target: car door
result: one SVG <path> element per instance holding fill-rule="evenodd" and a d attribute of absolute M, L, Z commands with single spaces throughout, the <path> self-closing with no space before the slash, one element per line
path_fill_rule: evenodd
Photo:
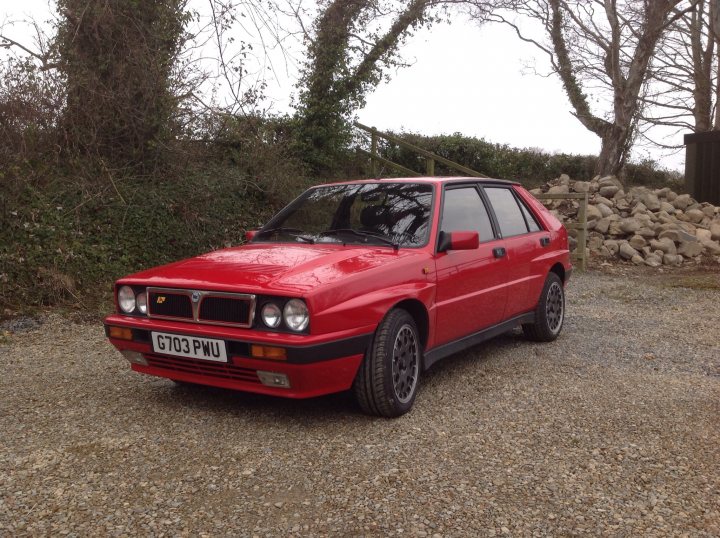
<path fill-rule="evenodd" d="M 504 312 L 507 293 L 505 286 L 507 262 L 503 249 L 505 243 L 498 238 L 485 202 L 476 184 L 447 185 L 443 193 L 439 230 L 447 233 L 457 231 L 479 231 L 480 244 L 477 249 L 440 252 L 436 254 L 437 291 L 436 296 L 436 344 L 443 344 L 463 337 L 495 324 L 501 320 Z"/>
<path fill-rule="evenodd" d="M 541 264 L 535 260 L 542 254 L 541 237 L 546 236 L 536 219 L 510 186 L 487 186 L 482 187 L 491 206 L 498 227 L 504 240 L 507 253 L 508 294 L 504 316 L 507 319 L 532 310 L 536 305 L 544 277 L 540 268 Z"/>

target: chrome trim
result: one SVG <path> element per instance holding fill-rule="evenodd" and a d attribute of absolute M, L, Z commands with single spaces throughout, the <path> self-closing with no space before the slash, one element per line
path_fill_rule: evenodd
<path fill-rule="evenodd" d="M 203 324 L 244 328 L 251 328 L 254 320 L 256 307 L 256 295 L 250 294 L 209 291 L 173 288 L 147 287 L 146 292 L 148 299 L 147 318 L 187 321 L 192 321 Z M 239 323 L 204 320 L 200 318 L 200 307 L 206 297 L 223 297 L 249 301 L 249 308 L 248 323 Z M 192 319 L 183 317 L 169 316 L 152 314 L 151 309 L 150 293 L 169 293 L 187 296 L 191 305 L 192 311 Z M 200 299 L 196 302 L 192 302 L 192 296 L 194 292 L 200 294 Z"/>

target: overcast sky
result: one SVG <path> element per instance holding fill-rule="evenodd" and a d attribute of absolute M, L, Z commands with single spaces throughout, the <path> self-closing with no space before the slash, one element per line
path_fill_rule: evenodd
<path fill-rule="evenodd" d="M 547 60 L 531 45 L 522 42 L 508 29 L 500 26 L 486 25 L 480 28 L 467 20 L 459 19 L 451 25 L 441 24 L 422 30 L 408 40 L 402 56 L 413 65 L 391 73 L 390 83 L 383 83 L 367 98 L 367 106 L 358 112 L 358 119 L 363 123 L 385 130 L 407 130 L 428 135 L 460 133 L 484 138 L 489 141 L 522 148 L 527 147 L 553 152 L 598 154 L 600 145 L 598 138 L 584 128 L 570 113 L 570 107 L 561 85 L 556 77 L 542 77 L 528 72 L 527 65 L 532 64 L 541 72 L 547 72 Z M 278 79 L 269 81 L 268 92 L 274 112 L 290 111 L 290 97 L 294 89 L 295 69 L 275 60 Z M 17 19 L 29 16 L 44 20 L 51 16 L 47 0 L 26 0 L 22 2 L 1 2 L 0 7 L 0 20 Z M 684 152 L 666 156 L 659 150 L 641 148 L 634 151 L 634 158 L 650 157 L 670 168 L 682 170 L 684 166 Z M 21 38 L 28 30 L 17 24 L 15 30 L 4 28 Z M 679 136 L 670 143 L 682 143 Z"/>

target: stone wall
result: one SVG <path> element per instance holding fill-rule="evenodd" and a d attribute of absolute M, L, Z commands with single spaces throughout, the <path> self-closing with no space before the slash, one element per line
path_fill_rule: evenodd
<path fill-rule="evenodd" d="M 720 208 L 708 203 L 699 203 L 687 194 L 677 194 L 668 188 L 654 189 L 643 187 L 632 187 L 626 191 L 622 183 L 615 177 L 597 177 L 591 181 L 573 181 L 567 175 L 563 175 L 530 192 L 534 194 L 588 193 L 588 246 L 591 256 L 625 259 L 639 265 L 643 264 L 653 267 L 664 265 L 679 265 L 690 260 L 698 262 L 708 259 L 720 262 Z M 576 200 L 544 200 L 545 205 L 564 222 L 577 220 L 579 204 Z M 571 249 L 576 248 L 577 230 L 569 230 Z"/>

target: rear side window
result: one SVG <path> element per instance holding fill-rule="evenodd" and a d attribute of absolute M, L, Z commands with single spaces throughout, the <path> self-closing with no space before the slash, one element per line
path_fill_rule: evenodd
<path fill-rule="evenodd" d="M 473 187 L 465 187 L 446 190 L 444 196 L 441 230 L 448 233 L 455 231 L 477 231 L 481 242 L 494 239 L 494 234 L 488 212 L 477 189 Z"/>
<path fill-rule="evenodd" d="M 523 201 L 519 199 L 521 210 L 525 219 L 530 232 L 536 232 L 542 230 L 537 220 L 527 207 Z"/>
<path fill-rule="evenodd" d="M 503 237 L 508 237 L 528 233 L 528 228 L 521 208 L 511 190 L 507 188 L 485 187 L 485 191 L 495 212 Z"/>

